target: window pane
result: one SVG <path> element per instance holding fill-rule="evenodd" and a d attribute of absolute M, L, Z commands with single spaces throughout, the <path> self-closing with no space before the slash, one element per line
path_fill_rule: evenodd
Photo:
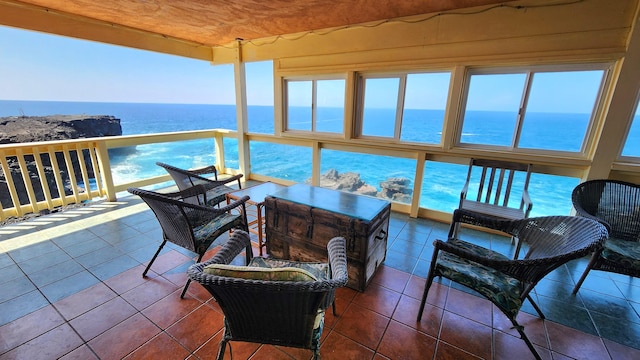
<path fill-rule="evenodd" d="M 623 156 L 627 156 L 640 157 L 640 107 L 636 102 L 636 110 L 635 115 L 632 120 L 632 123 L 629 131 L 627 137 L 622 153 Z"/>
<path fill-rule="evenodd" d="M 395 123 L 399 82 L 399 78 L 384 78 L 382 79 L 365 79 L 363 122 L 362 129 L 362 135 L 367 136 L 373 136 L 394 137 Z"/>
<path fill-rule="evenodd" d="M 579 152 L 582 146 L 598 94 L 604 72 L 600 70 L 596 71 L 581 71 L 534 73 L 518 147 Z"/>
<path fill-rule="evenodd" d="M 533 205 L 530 217 L 539 216 L 570 215 L 572 210 L 571 194 L 573 190 L 580 182 L 578 178 L 569 177 L 536 173 L 532 173 L 529 185 L 529 192 Z"/>
<path fill-rule="evenodd" d="M 411 203 L 416 160 L 377 155 L 365 154 L 323 149 L 322 153 L 321 174 L 320 186 L 350 192 L 373 196 L 404 203 Z"/>
<path fill-rule="evenodd" d="M 315 130 L 319 132 L 324 132 L 343 133 L 345 81 L 343 80 L 319 80 L 316 82 L 317 90 L 317 104 L 316 125 Z"/>
<path fill-rule="evenodd" d="M 249 132 L 274 134 L 274 111 L 273 107 L 274 101 L 273 87 L 274 89 L 273 78 L 273 65 L 272 61 L 263 61 L 261 62 L 251 62 L 245 64 L 245 72 L 246 80 L 248 129 Z"/>
<path fill-rule="evenodd" d="M 444 120 L 444 115 L 447 101 L 450 78 L 450 72 L 445 73 L 408 74 L 405 92 L 405 97 L 401 133 L 400 139 L 404 141 L 419 142 L 435 144 L 439 144 Z"/>
<path fill-rule="evenodd" d="M 224 155 L 225 155 L 224 159 L 225 167 L 232 169 L 239 169 L 238 143 L 238 140 L 235 138 L 223 138 Z"/>
<path fill-rule="evenodd" d="M 312 160 L 312 149 L 307 147 L 303 147 L 291 145 L 286 145 L 255 141 L 250 141 L 250 157 L 252 172 L 258 174 L 302 183 L 311 178 Z"/>
<path fill-rule="evenodd" d="M 427 161 L 425 165 L 420 202 L 420 207 L 451 213 L 458 208 L 460 200 L 460 194 L 465 182 L 468 168 L 468 165 L 453 164 L 433 161 Z"/>
<path fill-rule="evenodd" d="M 292 130 L 301 130 L 312 131 L 312 101 L 313 97 L 312 90 L 312 81 L 287 81 L 287 88 L 288 105 L 287 110 L 287 129 Z"/>
<path fill-rule="evenodd" d="M 505 146 L 511 146 L 515 131 L 515 127 L 526 77 L 526 74 L 484 74 L 480 75 L 471 75 L 461 137 L 460 143 Z"/>

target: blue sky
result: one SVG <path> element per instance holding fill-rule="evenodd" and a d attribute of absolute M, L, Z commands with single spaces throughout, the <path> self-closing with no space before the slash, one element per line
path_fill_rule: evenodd
<path fill-rule="evenodd" d="M 0 26 L 0 100 L 27 100 L 166 103 L 235 104 L 233 65 L 212 65 L 204 61 L 47 34 Z M 563 76 L 539 77 L 530 97 L 529 111 L 588 113 L 592 110 L 597 88 L 602 71 L 569 73 Z M 503 75 L 503 80 L 484 82 L 478 78 L 479 89 L 472 89 L 467 104 L 468 110 L 488 110 L 517 111 L 521 95 L 523 75 Z M 246 64 L 248 105 L 273 105 L 272 62 Z M 426 76 L 433 85 L 415 93 L 418 97 L 407 94 L 407 108 L 443 109 L 446 103 L 449 76 L 445 73 L 437 76 Z M 397 97 L 386 89 L 371 92 L 371 103 L 379 107 L 395 107 Z"/>
<path fill-rule="evenodd" d="M 209 104 L 233 104 L 235 100 L 232 65 L 213 65 L 203 61 L 52 35 L 0 26 L 0 78 L 2 82 L 0 89 L 0 99 L 5 100 L 97 101 L 108 102 L 198 103 Z M 254 91 L 250 102 L 257 105 L 269 105 L 273 103 L 273 96 L 259 97 L 260 92 Z M 264 86 L 266 79 L 261 79 L 255 66 L 252 72 L 254 86 Z M 270 70 L 267 74 L 269 84 L 272 74 Z M 268 84 L 271 94 L 274 86 Z"/>

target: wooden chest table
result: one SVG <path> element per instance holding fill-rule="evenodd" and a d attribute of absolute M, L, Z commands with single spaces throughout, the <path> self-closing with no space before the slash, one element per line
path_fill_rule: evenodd
<path fill-rule="evenodd" d="M 380 264 L 385 260 L 390 211 L 390 203 L 384 200 L 301 184 L 296 184 L 267 196 L 264 203 L 266 220 L 267 252 L 277 258 L 289 259 L 299 261 L 327 261 L 326 245 L 332 237 L 341 236 L 347 240 L 347 249 L 349 281 L 347 286 L 359 291 L 364 290 Z"/>

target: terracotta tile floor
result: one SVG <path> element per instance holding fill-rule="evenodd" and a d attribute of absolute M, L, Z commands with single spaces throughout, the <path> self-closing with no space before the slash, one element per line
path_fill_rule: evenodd
<path fill-rule="evenodd" d="M 224 316 L 205 290 L 194 282 L 183 300 L 178 297 L 186 279 L 185 270 L 194 260 L 194 254 L 168 245 L 154 264 L 147 279 L 140 275 L 159 243 L 162 234 L 154 217 L 145 204 L 135 197 L 124 197 L 117 203 L 103 202 L 0 227 L 0 359 L 202 359 L 216 357 Z M 328 313 L 320 352 L 324 359 L 526 359 L 533 358 L 524 343 L 510 327 L 508 320 L 488 302 L 447 281 L 433 283 L 421 322 L 415 321 L 435 238 L 445 238 L 449 226 L 393 213 L 386 260 L 363 294 L 344 287 L 337 292 L 338 317 Z M 544 359 L 640 359 L 640 282 L 636 279 L 599 272 L 591 273 L 577 297 L 570 294 L 573 283 L 584 268 L 586 259 L 580 259 L 554 272 L 537 287 L 535 295 L 548 319 L 541 321 L 530 306 L 525 306 L 518 318 Z M 232 346 L 235 359 L 309 359 L 312 353 L 304 350 L 235 342 Z M 512 250 L 508 239 L 463 229 L 466 238 L 505 252 Z"/>

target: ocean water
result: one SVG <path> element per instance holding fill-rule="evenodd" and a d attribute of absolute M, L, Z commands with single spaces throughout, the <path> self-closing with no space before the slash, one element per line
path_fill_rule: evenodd
<path fill-rule="evenodd" d="M 62 114 L 112 115 L 121 120 L 123 135 L 141 134 L 217 128 L 236 130 L 235 105 L 211 105 L 21 101 L 0 101 L 0 116 L 38 116 Z M 164 170 L 154 164 L 157 160 L 185 168 L 194 168 L 215 163 L 214 140 L 195 140 L 177 143 L 163 143 L 137 146 L 135 152 L 124 154 L 112 154 L 110 159 L 115 183 L 120 183 L 164 174 Z M 379 184 L 387 179 L 397 177 L 413 179 L 416 160 L 324 149 L 322 153 L 321 173 L 335 168 L 338 172 L 358 172 L 365 183 L 380 189 Z M 251 154 L 252 172 L 303 183 L 311 177 L 312 149 L 304 147 L 257 142 L 251 142 Z M 588 117 L 580 114 L 546 114 L 528 122 L 535 125 L 526 133 L 531 135 L 522 139 L 523 147 L 546 149 L 556 147 L 576 152 L 581 146 L 576 141 L 588 124 Z M 426 161 L 420 206 L 450 212 L 457 208 L 460 194 L 466 176 L 467 166 Z M 569 214 L 571 209 L 570 194 L 579 179 L 533 173 L 529 188 L 533 203 L 532 216 Z M 463 142 L 472 143 L 482 142 L 500 145 L 512 135 L 504 124 L 510 122 L 511 114 L 496 112 L 474 112 L 463 128 Z M 402 140 L 434 144 L 439 142 L 444 112 L 437 110 L 409 110 L 402 128 Z M 261 133 L 273 133 L 273 108 L 266 106 L 249 106 L 249 131 Z M 388 110 L 372 109 L 365 116 L 365 133 L 372 136 L 388 136 Z M 326 108 L 321 117 L 323 121 L 318 127 L 327 132 L 341 132 L 341 125 L 336 111 Z M 238 169 L 237 140 L 225 139 L 225 166 Z M 310 114 L 304 109 L 293 109 L 298 129 L 310 128 Z M 547 129 L 558 129 L 551 132 Z"/>

